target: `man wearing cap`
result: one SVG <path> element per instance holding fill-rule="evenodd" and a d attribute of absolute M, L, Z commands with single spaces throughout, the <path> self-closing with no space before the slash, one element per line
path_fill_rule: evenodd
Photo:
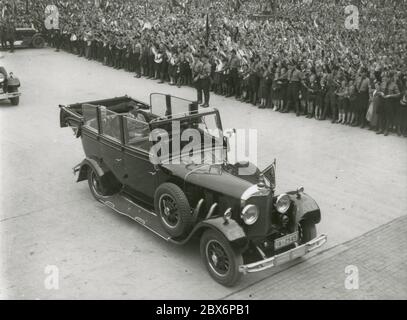
<path fill-rule="evenodd" d="M 15 23 L 13 19 L 9 19 L 7 22 L 6 27 L 6 34 L 5 32 L 6 39 L 6 43 L 7 41 L 10 45 L 10 52 L 14 52 L 15 33 L 16 33 Z"/>
<path fill-rule="evenodd" d="M 287 102 L 283 111 L 284 113 L 288 113 L 290 111 L 291 105 L 294 105 L 294 109 L 298 118 L 300 115 L 300 111 L 299 96 L 302 80 L 303 82 L 303 75 L 294 62 L 291 62 L 289 66 L 288 77 L 288 85 L 287 98 Z"/>
<path fill-rule="evenodd" d="M 367 76 L 368 72 L 366 68 L 362 68 L 360 71 L 360 75 L 357 79 L 357 87 L 356 87 L 358 94 L 357 101 L 358 105 L 357 107 L 358 109 L 357 114 L 358 122 L 361 128 L 365 128 L 367 124 L 366 116 L 369 106 L 369 93 L 370 81 L 368 77 Z"/>
<path fill-rule="evenodd" d="M 7 49 L 6 36 L 6 25 L 4 21 L 2 20 L 0 20 L 0 41 L 1 49 L 3 50 Z"/>
<path fill-rule="evenodd" d="M 389 132 L 396 123 L 396 112 L 398 105 L 400 101 L 401 94 L 399 86 L 397 84 L 397 75 L 394 71 L 390 71 L 388 75 L 388 81 L 385 87 L 384 93 L 385 113 L 384 111 L 385 117 L 385 122 L 383 127 L 382 125 L 382 130 L 384 130 L 384 135 L 387 136 L 389 135 Z"/>
<path fill-rule="evenodd" d="M 209 107 L 210 94 L 211 80 L 212 67 L 209 61 L 209 56 L 205 54 L 202 59 L 203 65 L 202 73 L 201 78 L 202 83 L 201 84 L 203 90 L 204 96 L 204 102 L 203 107 L 205 108 Z"/>
<path fill-rule="evenodd" d="M 201 106 L 205 108 L 209 106 L 210 95 L 211 75 L 211 64 L 209 63 L 209 59 L 208 55 L 204 54 L 200 60 L 198 60 L 194 66 L 194 81 L 196 82 L 197 94 L 198 104 L 202 104 L 203 97 L 204 95 L 204 104 Z"/>
<path fill-rule="evenodd" d="M 326 79 L 326 92 L 324 102 L 324 107 L 322 119 L 326 119 L 329 113 L 331 116 L 331 122 L 336 123 L 338 116 L 338 112 L 337 97 L 335 93 L 339 87 L 340 80 L 338 76 L 336 68 L 332 70 L 329 70 Z"/>
<path fill-rule="evenodd" d="M 197 92 L 198 104 L 202 104 L 202 89 L 203 91 L 201 77 L 203 73 L 203 66 L 204 66 L 202 62 L 199 58 L 199 54 L 194 54 L 194 61 L 192 67 L 192 74 L 193 82 L 197 90 Z"/>
<path fill-rule="evenodd" d="M 231 53 L 232 53 L 231 58 L 229 64 L 230 71 L 229 74 L 229 92 L 228 97 L 230 97 L 234 95 L 237 96 L 238 92 L 238 71 L 240 67 L 241 63 L 239 58 L 237 55 L 236 50 L 233 49 Z"/>

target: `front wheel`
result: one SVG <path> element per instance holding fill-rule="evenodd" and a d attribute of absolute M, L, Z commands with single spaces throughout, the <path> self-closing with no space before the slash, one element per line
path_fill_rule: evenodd
<path fill-rule="evenodd" d="M 19 101 L 20 97 L 14 97 L 16 98 L 11 98 L 10 101 L 13 106 L 17 106 L 19 105 Z M 14 87 L 9 87 L 9 92 L 12 93 L 18 92 L 18 88 Z"/>
<path fill-rule="evenodd" d="M 243 265 L 243 259 L 242 255 L 237 253 L 231 246 L 229 241 L 221 234 L 213 230 L 208 230 L 203 235 L 200 242 L 200 249 L 201 257 L 209 273 L 214 280 L 220 284 L 227 287 L 232 287 L 238 283 L 242 275 L 239 271 L 239 266 Z"/>

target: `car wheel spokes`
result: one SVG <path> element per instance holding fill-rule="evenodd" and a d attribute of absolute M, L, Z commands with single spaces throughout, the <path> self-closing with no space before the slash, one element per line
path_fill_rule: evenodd
<path fill-rule="evenodd" d="M 229 259 L 223 247 L 218 242 L 213 240 L 214 241 L 209 242 L 207 246 L 207 256 L 208 262 L 210 266 L 214 272 L 221 276 L 225 276 L 229 271 L 230 265 Z"/>
<path fill-rule="evenodd" d="M 101 186 L 99 180 L 97 178 L 95 173 L 93 171 L 92 173 L 92 185 L 95 192 L 98 196 L 101 196 L 102 192 L 101 191 Z"/>
<path fill-rule="evenodd" d="M 169 226 L 173 227 L 177 225 L 179 221 L 179 215 L 176 203 L 172 197 L 166 195 L 162 197 L 160 205 L 161 211 L 163 213 L 163 217 L 169 225 Z"/>

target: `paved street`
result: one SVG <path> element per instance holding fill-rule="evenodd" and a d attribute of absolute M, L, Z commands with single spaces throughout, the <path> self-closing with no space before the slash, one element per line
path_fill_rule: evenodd
<path fill-rule="evenodd" d="M 7 53 L 0 63 L 21 79 L 23 95 L 19 107 L 13 107 L 0 101 L 0 189 L 0 298 L 38 299 L 63 298 L 106 299 L 217 299 L 261 292 L 261 297 L 277 299 L 299 298 L 295 290 L 273 291 L 272 286 L 259 288 L 262 283 L 272 284 L 283 276 L 288 279 L 294 276 L 300 283 L 287 282 L 291 288 L 297 285 L 305 291 L 308 277 L 297 277 L 298 272 L 309 266 L 309 262 L 293 267 L 289 265 L 263 273 L 245 277 L 238 288 L 226 289 L 212 281 L 201 262 L 197 244 L 193 243 L 185 247 L 176 247 L 163 241 L 130 220 L 115 213 L 93 200 L 86 183 L 76 184 L 71 169 L 84 158 L 80 140 L 74 139 L 71 129 L 59 129 L 59 105 L 126 95 L 148 102 L 151 92 L 169 93 L 189 99 L 196 99 L 192 88 L 176 88 L 143 79 L 135 79 L 131 73 L 109 68 L 63 52 L 57 53 L 50 49 L 30 50 Z M 222 97 L 212 97 L 211 104 L 220 109 L 225 128 L 257 128 L 259 133 L 258 160 L 261 169 L 278 158 L 278 191 L 282 192 L 302 186 L 321 206 L 323 217 L 318 232 L 329 234 L 329 241 L 324 250 L 335 248 L 405 215 L 407 211 L 407 142 L 405 138 L 378 136 L 369 131 L 296 117 L 292 114 L 282 114 L 267 110 L 259 110 L 253 106 Z M 59 290 L 47 290 L 44 285 L 46 266 L 57 266 L 59 271 Z M 316 284 L 324 276 L 323 262 L 314 275 L 306 272 Z M 336 290 L 327 290 L 326 298 L 338 298 Z M 337 267 L 342 277 L 345 259 Z M 381 260 L 379 255 L 371 255 L 373 263 Z M 407 238 L 400 237 L 399 241 L 406 246 Z"/>
<path fill-rule="evenodd" d="M 407 300 L 407 251 L 405 247 L 407 239 L 407 217 L 405 216 L 346 243 L 339 245 L 312 258 L 272 277 L 256 284 L 246 290 L 242 290 L 224 298 L 227 299 L 257 299 L 282 299 L 286 300 L 295 299 L 322 299 L 341 300 L 356 299 L 361 300 L 370 299 L 389 300 L 398 299 Z"/>

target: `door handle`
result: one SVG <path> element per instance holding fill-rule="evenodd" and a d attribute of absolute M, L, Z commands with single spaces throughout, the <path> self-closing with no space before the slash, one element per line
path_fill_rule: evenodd
<path fill-rule="evenodd" d="M 121 163 L 123 159 L 116 159 L 114 160 L 118 163 Z"/>
<path fill-rule="evenodd" d="M 148 173 L 153 176 L 154 176 L 158 173 L 155 171 L 151 172 Z"/>

